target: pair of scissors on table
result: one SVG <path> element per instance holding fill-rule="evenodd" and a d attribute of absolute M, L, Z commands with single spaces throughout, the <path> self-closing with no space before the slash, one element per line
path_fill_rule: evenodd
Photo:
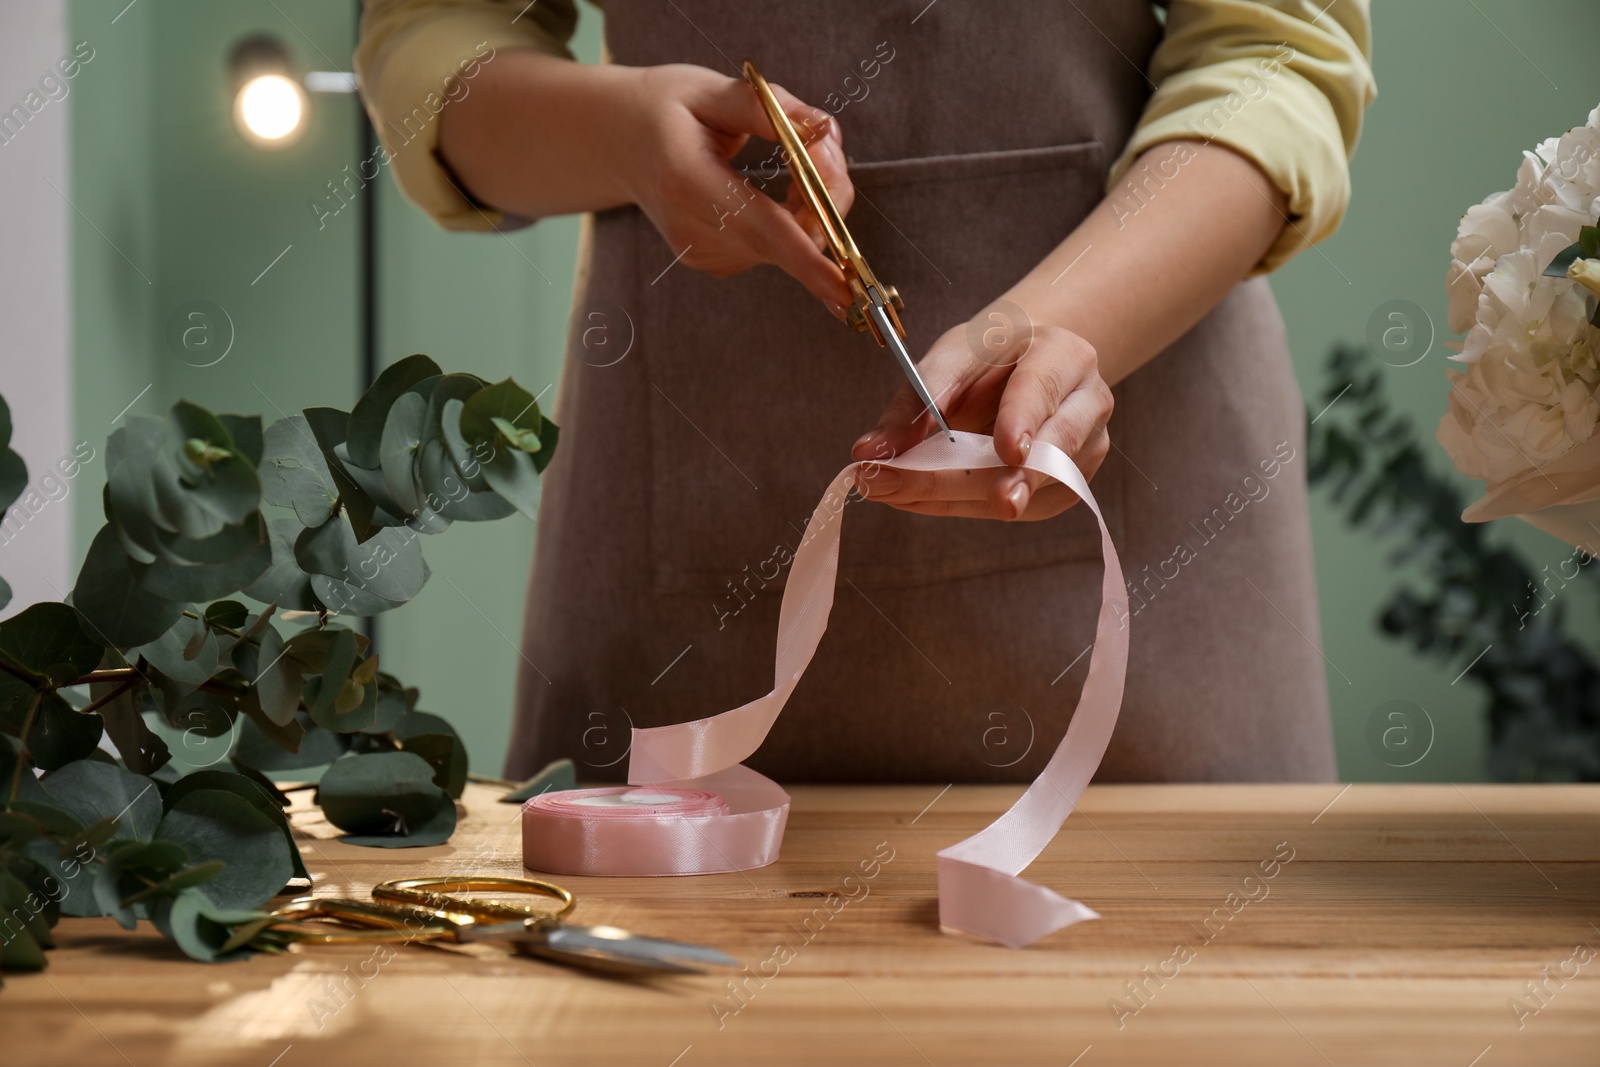
<path fill-rule="evenodd" d="M 904 302 L 895 287 L 881 283 L 864 259 L 801 140 L 765 78 L 748 58 L 743 64 L 744 77 L 752 85 L 787 156 L 789 173 L 820 221 L 830 255 L 841 270 L 855 301 L 847 311 L 847 321 L 858 332 L 870 332 L 880 347 L 888 347 L 918 396 L 948 438 L 955 439 L 903 343 L 906 334 L 898 313 L 904 309 Z"/>
<path fill-rule="evenodd" d="M 563 921 L 576 905 L 574 895 L 560 886 L 532 879 L 501 877 L 428 877 L 387 881 L 374 887 L 371 901 L 313 897 L 299 898 L 271 911 L 272 921 L 255 935 L 265 945 L 288 942 L 330 944 L 389 942 L 503 943 L 514 951 L 594 971 L 629 977 L 702 972 L 705 968 L 738 967 L 738 960 L 709 947 L 638 935 L 619 927 L 577 925 Z M 454 895 L 460 893 L 494 891 L 549 897 L 556 906 L 545 908 Z"/>

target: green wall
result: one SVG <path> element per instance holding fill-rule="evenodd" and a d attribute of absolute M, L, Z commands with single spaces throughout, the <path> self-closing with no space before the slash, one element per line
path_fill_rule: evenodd
<path fill-rule="evenodd" d="M 1420 305 L 1437 329 L 1434 347 L 1419 363 L 1402 369 L 1381 363 L 1390 397 L 1414 416 L 1428 442 L 1445 407 L 1448 328 L 1445 272 L 1459 216 L 1490 193 L 1511 187 L 1523 150 L 1583 122 L 1600 99 L 1600 68 L 1592 61 L 1600 8 L 1590 0 L 1475 0 L 1475 5 L 1452 0 L 1374 3 L 1375 68 L 1379 91 L 1353 165 L 1354 202 L 1340 233 L 1287 266 L 1272 280 L 1288 324 L 1300 379 L 1313 415 L 1322 408 L 1323 356 L 1338 341 L 1362 341 L 1373 313 L 1393 299 Z M 1452 684 L 1478 649 L 1447 666 L 1420 659 L 1409 647 L 1381 638 L 1372 620 L 1399 578 L 1387 559 L 1394 544 L 1349 532 L 1333 509 L 1314 496 L 1313 517 L 1324 652 L 1352 681 L 1328 672 L 1341 774 L 1354 780 L 1456 780 L 1482 777 L 1485 699 L 1466 677 Z M 1437 734 L 1432 752 L 1413 768 L 1390 768 L 1367 747 L 1366 721 L 1382 704 L 1408 700 L 1428 712 Z M 1567 559 L 1572 549 L 1514 520 L 1505 520 L 1498 534 L 1514 541 L 1537 567 Z M 1580 601 L 1575 586 L 1570 611 L 1595 636 L 1596 605 Z M 1438 468 L 1450 470 L 1448 458 L 1438 449 Z"/>
<path fill-rule="evenodd" d="M 360 155 L 354 99 L 318 96 L 305 138 L 279 153 L 250 149 L 232 132 L 225 64 L 231 44 L 253 31 L 278 35 L 303 69 L 349 68 L 353 37 L 352 7 L 326 0 L 146 0 L 124 11 L 126 0 L 74 0 L 70 35 L 97 48 L 73 89 L 73 158 L 76 414 L 80 435 L 99 441 L 113 418 L 148 385 L 132 410 L 155 414 L 181 395 L 217 409 L 275 414 L 318 404 L 350 405 L 356 395 L 358 214 L 353 206 L 319 223 L 310 206 Z M 1354 168 L 1356 200 L 1342 233 L 1274 278 L 1308 397 L 1320 388 L 1322 357 L 1334 341 L 1361 339 L 1374 309 L 1393 299 L 1411 300 L 1431 315 L 1441 342 L 1416 366 L 1386 370 L 1393 394 L 1430 430 L 1444 404 L 1444 271 L 1457 217 L 1468 205 L 1511 183 L 1521 149 L 1583 120 L 1600 95 L 1591 44 L 1600 17 L 1591 0 L 1476 0 L 1412 0 L 1376 5 L 1376 64 L 1380 90 Z M 380 218 L 381 360 L 427 351 L 445 366 L 495 378 L 510 374 L 537 393 L 555 381 L 563 341 L 578 229 L 574 219 L 553 220 L 509 236 L 444 234 L 402 201 L 386 174 L 376 186 Z M 1351 779 L 1469 779 L 1481 777 L 1482 699 L 1467 680 L 1450 684 L 1462 666 L 1435 666 L 1380 638 L 1371 621 L 1395 581 L 1385 547 L 1349 531 L 1318 501 L 1313 511 L 1326 654 L 1352 681 L 1329 672 L 1342 774 Z M 457 526 L 425 545 L 435 578 L 410 607 L 379 622 L 385 666 L 423 690 L 423 704 L 459 724 L 478 771 L 494 773 L 504 753 L 533 523 L 513 518 L 497 524 Z M 1407 770 L 1388 767 L 1365 745 L 1364 724 L 1377 706 L 1399 698 L 1426 709 L 1438 732 L 1428 757 Z M 233 321 L 233 346 L 223 361 L 202 369 L 182 360 L 166 338 L 168 317 L 196 299 L 218 304 Z M 1528 529 L 1506 530 L 1538 565 L 1566 557 L 1561 545 Z M 100 522 L 98 494 L 77 494 L 79 552 Z M 577 48 L 589 60 L 598 54 L 599 16 L 585 7 Z M 1578 616 L 1594 619 L 1593 605 L 1574 605 Z"/>
<path fill-rule="evenodd" d="M 154 415 L 182 396 L 217 410 L 260 412 L 268 421 L 310 405 L 351 406 L 357 394 L 359 213 L 355 204 L 319 221 L 310 203 L 336 204 L 325 185 L 362 156 L 354 97 L 314 96 L 305 137 L 285 150 L 263 152 L 244 143 L 234 132 L 225 60 L 236 41 L 258 31 L 278 36 L 300 69 L 349 69 L 354 39 L 353 5 L 325 0 L 143 0 L 121 15 L 127 0 L 78 0 L 71 6 L 71 39 L 91 41 L 97 54 L 73 86 L 73 200 L 82 211 L 74 229 L 76 419 L 97 444 L 124 407 L 150 385 L 131 410 Z M 406 204 L 386 174 L 369 191 L 379 195 L 380 362 L 426 351 L 445 366 L 496 379 L 510 375 L 537 392 L 554 383 L 559 369 L 578 233 L 577 219 L 560 219 L 511 235 L 446 235 Z M 412 605 L 379 621 L 380 650 L 386 668 L 422 690 L 422 706 L 445 715 L 462 731 L 476 770 L 496 774 L 504 753 L 533 523 L 517 517 L 493 524 L 459 524 L 424 546 L 435 577 Z M 218 305 L 233 323 L 233 345 L 220 363 L 196 368 L 166 337 L 169 316 L 197 299 Z M 98 493 L 77 494 L 78 556 L 102 521 Z M 590 19 L 575 47 L 590 59 L 599 56 L 598 19 Z"/>

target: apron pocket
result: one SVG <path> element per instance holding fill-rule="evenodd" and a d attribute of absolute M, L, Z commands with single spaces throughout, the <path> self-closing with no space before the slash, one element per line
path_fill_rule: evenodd
<path fill-rule="evenodd" d="M 758 574 L 764 588 L 780 586 L 811 510 L 861 434 L 872 428 L 903 378 L 892 356 L 834 319 L 795 281 L 767 265 L 721 280 L 682 265 L 647 220 L 634 211 L 639 350 L 649 378 L 651 491 L 649 536 L 653 587 L 661 594 L 717 594 Z M 914 359 L 946 330 L 967 320 L 1039 262 L 1102 198 L 1106 156 L 1100 142 L 851 164 L 858 196 L 846 222 L 879 279 L 897 287 L 907 305 L 903 317 Z M 914 586 L 1099 557 L 1099 534 L 1092 515 L 1079 506 L 1048 522 L 1015 524 L 918 516 L 865 502 L 852 502 L 846 520 L 840 572 L 861 587 Z M 1114 450 L 1091 484 L 1115 537 L 1121 541 L 1121 461 Z M 783 198 L 785 177 L 766 183 L 764 193 Z M 723 211 L 738 208 L 732 191 Z"/>

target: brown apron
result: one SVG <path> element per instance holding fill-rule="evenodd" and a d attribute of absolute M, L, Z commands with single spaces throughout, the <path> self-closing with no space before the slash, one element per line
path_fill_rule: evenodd
<path fill-rule="evenodd" d="M 519 711 L 506 772 L 516 778 L 568 754 L 588 779 L 622 775 L 630 728 L 696 719 L 743 704 L 772 688 L 774 638 L 787 561 L 819 496 L 902 380 L 891 357 L 829 316 L 797 283 L 770 266 L 720 280 L 686 267 L 636 208 L 599 213 L 588 231 L 557 415 L 563 437 L 545 481 L 520 668 Z M 838 114 L 858 196 L 849 225 L 877 273 L 902 291 L 913 353 L 972 315 L 1038 263 L 1101 200 L 1106 171 L 1135 126 L 1149 90 L 1142 72 L 1161 32 L 1147 2 L 1092 0 L 1063 5 L 936 2 L 753 4 L 743 0 L 607 0 L 605 37 L 617 64 L 694 63 L 732 75 L 746 55 L 797 96 Z M 1093 482 L 1132 585 L 1132 650 L 1123 715 L 1099 775 L 1101 781 L 1328 780 L 1334 773 L 1304 486 L 1303 411 L 1276 306 L 1264 279 L 1244 283 L 1194 330 L 1115 389 L 1114 449 Z M 1027 781 L 1037 774 L 1063 734 L 1087 667 L 1102 574 L 1096 524 L 1081 506 L 1050 522 L 1018 524 L 915 516 L 860 500 L 847 505 L 836 606 L 816 658 L 752 766 L 783 781 Z M 760 174 L 772 146 L 760 143 L 740 157 Z"/>

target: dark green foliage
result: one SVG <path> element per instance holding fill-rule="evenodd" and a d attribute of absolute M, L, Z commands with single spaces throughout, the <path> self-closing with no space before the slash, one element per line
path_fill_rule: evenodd
<path fill-rule="evenodd" d="M 127 927 L 147 918 L 190 955 L 210 960 L 243 952 L 268 900 L 305 873 L 282 808 L 288 802 L 266 773 L 324 768 L 317 799 L 350 843 L 390 847 L 438 844 L 450 837 L 467 774 L 466 749 L 445 719 L 417 710 L 417 692 L 383 670 L 367 637 L 343 621 L 396 609 L 416 596 L 430 576 L 418 535 L 442 532 L 454 521 L 486 521 L 533 509 L 557 431 L 521 387 L 442 371 L 424 355 L 389 367 L 350 413 L 321 407 L 264 427 L 256 416 L 216 415 L 182 400 L 162 419 L 132 416 L 107 442 L 106 524 L 94 538 L 68 603 L 36 604 L 0 623 L 0 964 L 9 968 L 41 968 L 59 916 L 110 915 Z M 27 488 L 27 469 L 10 447 L 10 411 L 0 399 L 0 513 Z M 156 720 L 181 733 L 182 753 L 206 767 L 178 777 Z M 0 582 L 0 608 L 11 592 Z"/>
<path fill-rule="evenodd" d="M 1420 444 L 1417 428 L 1387 404 L 1380 366 L 1361 349 L 1345 347 L 1331 353 L 1322 404 L 1335 402 L 1309 431 L 1309 478 L 1342 508 L 1349 523 L 1395 542 L 1394 562 L 1419 568 L 1424 587 L 1401 584 L 1384 604 L 1377 623 L 1383 632 L 1405 640 L 1421 653 L 1461 668 L 1488 649 L 1461 679 L 1486 691 L 1491 742 L 1488 770 L 1498 780 L 1600 781 L 1600 668 L 1588 650 L 1568 636 L 1566 604 L 1558 600 L 1540 611 L 1542 600 L 1568 582 L 1600 582 L 1600 570 L 1586 554 L 1574 553 L 1564 565 L 1535 572 L 1516 552 L 1491 542 L 1488 525 L 1461 522 L 1466 496 L 1446 472 L 1448 462 L 1429 436 Z"/>

